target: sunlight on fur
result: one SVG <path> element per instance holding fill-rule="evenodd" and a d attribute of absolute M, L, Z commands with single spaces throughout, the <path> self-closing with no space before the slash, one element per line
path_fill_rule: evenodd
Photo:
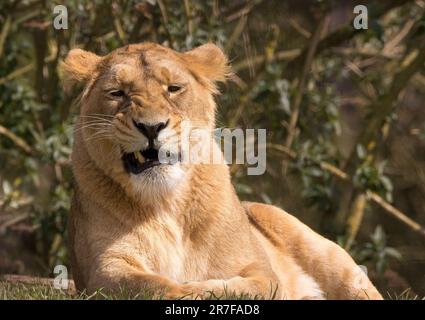
<path fill-rule="evenodd" d="M 241 203 L 232 185 L 228 166 L 224 164 L 161 163 L 158 159 L 158 149 L 170 142 L 170 155 L 174 152 L 167 130 L 178 130 L 181 121 L 189 120 L 201 124 L 204 129 L 214 130 L 216 107 L 213 96 L 218 94 L 217 84 L 226 80 L 231 73 L 227 58 L 220 48 L 212 44 L 207 44 L 186 52 L 181 53 L 156 44 L 144 43 L 122 47 L 103 57 L 78 49 L 71 50 L 62 65 L 66 89 L 78 84 L 83 87 L 80 103 L 80 118 L 76 125 L 72 159 L 72 165 L 76 184 L 69 229 L 74 279 L 78 289 L 93 292 L 100 288 L 113 292 L 124 286 L 135 292 L 149 289 L 161 291 L 169 298 L 203 298 L 209 291 L 220 295 L 226 290 L 233 293 L 281 299 L 382 299 L 381 295 L 367 278 L 362 289 L 357 286 L 358 266 L 341 247 L 319 235 L 294 217 L 274 206 L 257 203 Z"/>

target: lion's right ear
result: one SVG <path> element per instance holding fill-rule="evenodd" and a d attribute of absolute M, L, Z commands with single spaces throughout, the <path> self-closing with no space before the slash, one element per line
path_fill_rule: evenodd
<path fill-rule="evenodd" d="M 68 54 L 64 61 L 61 64 L 61 71 L 64 81 L 65 89 L 73 87 L 75 84 L 80 83 L 84 84 L 88 82 L 91 78 L 95 70 L 97 65 L 102 58 L 93 53 L 79 49 L 72 49 Z"/>

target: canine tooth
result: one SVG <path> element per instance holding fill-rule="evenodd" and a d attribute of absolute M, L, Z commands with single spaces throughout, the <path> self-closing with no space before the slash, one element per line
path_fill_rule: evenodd
<path fill-rule="evenodd" d="M 134 152 L 136 159 L 141 163 L 145 162 L 145 160 L 140 151 L 135 151 L 137 152 Z"/>

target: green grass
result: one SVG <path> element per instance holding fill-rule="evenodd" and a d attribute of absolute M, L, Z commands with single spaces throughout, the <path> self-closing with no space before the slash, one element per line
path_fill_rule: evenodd
<path fill-rule="evenodd" d="M 0 300 L 48 300 L 52 299 L 57 300 L 85 299 L 91 298 L 84 294 L 73 295 L 68 293 L 65 291 L 56 289 L 50 286 L 42 285 L 29 285 L 18 283 L 0 282 Z"/>
<path fill-rule="evenodd" d="M 407 289 L 402 292 L 403 293 L 398 294 L 396 293 L 392 293 L 388 292 L 388 299 L 391 300 L 425 300 L 425 297 L 421 297 L 411 292 L 411 289 Z"/>
<path fill-rule="evenodd" d="M 96 300 L 100 299 L 105 300 L 156 300 L 165 298 L 159 295 L 154 295 L 147 293 L 140 293 L 136 295 L 132 295 L 124 290 L 116 294 L 107 294 L 99 290 L 95 293 L 90 295 L 83 293 L 74 294 L 66 292 L 66 291 L 53 288 L 53 286 L 5 282 L 6 281 L 0 281 L 0 300 Z M 425 297 L 419 297 L 418 295 L 411 293 L 410 289 L 408 289 L 399 294 L 395 293 L 387 293 L 385 298 L 389 300 L 425 300 Z M 260 298 L 246 295 L 237 295 L 227 294 L 222 297 L 211 295 L 206 299 L 213 300 L 229 299 L 232 300 L 254 300 Z"/>
<path fill-rule="evenodd" d="M 107 294 L 99 290 L 93 294 L 89 295 L 84 293 L 73 294 L 63 290 L 57 289 L 51 286 L 45 285 L 26 284 L 20 283 L 13 283 L 4 281 L 0 281 L 0 300 L 95 300 L 99 299 L 108 300 L 153 300 L 164 299 L 164 297 L 160 295 L 154 295 L 147 292 L 141 293 L 134 295 L 125 290 L 121 290 L 118 294 Z M 224 296 L 218 297 L 212 294 L 205 299 L 212 300 L 254 300 L 259 298 L 243 294 L 241 295 L 227 294 Z"/>

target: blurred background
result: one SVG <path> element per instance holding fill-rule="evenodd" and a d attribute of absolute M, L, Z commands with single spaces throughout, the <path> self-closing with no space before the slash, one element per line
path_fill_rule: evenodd
<path fill-rule="evenodd" d="M 66 223 L 72 192 L 72 177 L 69 161 L 73 128 L 79 110 L 74 102 L 79 92 L 64 95 L 57 66 L 71 48 L 80 47 L 101 55 L 129 43 L 152 41 L 183 51 L 210 41 L 222 47 L 230 59 L 236 76 L 228 84 L 221 87 L 222 95 L 218 97 L 218 127 L 267 128 L 267 172 L 261 176 L 247 176 L 243 165 L 231 166 L 236 189 L 241 198 L 275 204 L 290 212 L 315 230 L 345 247 L 359 264 L 366 265 L 370 275 L 383 293 L 395 297 L 425 295 L 425 157 L 425 0 L 345 1 L 285 0 L 279 1 L 243 0 L 191 0 L 89 1 L 3 0 L 0 4 L 0 274 L 18 274 L 50 277 L 56 264 L 69 265 L 66 244 Z M 66 5 L 68 16 L 68 30 L 56 30 L 53 25 L 55 5 Z M 353 28 L 354 8 L 357 4 L 366 5 L 368 10 L 367 30 Z"/>

